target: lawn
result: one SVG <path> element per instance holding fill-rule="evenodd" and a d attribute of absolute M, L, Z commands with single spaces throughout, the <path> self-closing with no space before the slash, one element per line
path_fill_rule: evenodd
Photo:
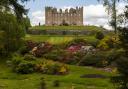
<path fill-rule="evenodd" d="M 110 83 L 109 78 L 105 79 L 93 78 L 80 78 L 81 75 L 86 74 L 101 74 L 109 77 L 110 75 L 111 77 L 112 73 L 105 72 L 97 69 L 96 68 L 86 67 L 75 66 L 71 65 L 69 66 L 70 70 L 70 73 L 67 75 L 47 75 L 38 73 L 22 75 L 20 74 L 13 73 L 9 67 L 7 65 L 6 67 L 5 61 L 1 61 L 0 64 L 0 89 L 40 89 L 40 83 L 42 76 L 45 80 L 47 85 L 47 89 L 71 89 L 72 85 L 76 88 L 74 89 L 114 89 L 113 85 Z M 60 87 L 57 88 L 53 87 L 53 81 L 56 81 L 54 80 L 59 80 L 60 82 Z"/>
<path fill-rule="evenodd" d="M 103 28 L 95 26 L 33 26 L 35 27 L 31 27 L 30 29 L 35 30 L 93 30 L 91 31 L 98 30 L 103 30 Z"/>
<path fill-rule="evenodd" d="M 26 35 L 25 39 L 28 40 L 38 41 L 41 42 L 45 41 L 53 44 L 60 44 L 68 42 L 76 38 L 82 38 L 88 41 L 89 42 L 95 41 L 96 40 L 94 36 L 73 36 L 69 35 L 71 36 L 65 35 L 67 36 L 63 36 L 59 35 L 61 36 L 57 35 L 52 36 L 54 35 L 50 36 L 51 35 Z"/>

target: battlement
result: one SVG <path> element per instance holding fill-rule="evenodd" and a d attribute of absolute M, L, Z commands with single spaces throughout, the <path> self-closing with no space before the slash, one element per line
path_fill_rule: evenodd
<path fill-rule="evenodd" d="M 62 9 L 58 9 L 54 7 L 45 7 L 45 11 L 49 12 L 58 13 L 80 13 L 78 12 L 83 11 L 83 7 L 78 7 L 74 8 L 66 9 L 63 11 Z"/>
<path fill-rule="evenodd" d="M 54 7 L 45 7 L 45 25 L 49 26 L 56 25 L 67 25 L 65 24 L 70 25 L 75 25 L 79 26 L 83 25 L 83 7 L 78 7 L 74 8 L 66 9 L 63 11 L 62 9 L 58 9 Z"/>

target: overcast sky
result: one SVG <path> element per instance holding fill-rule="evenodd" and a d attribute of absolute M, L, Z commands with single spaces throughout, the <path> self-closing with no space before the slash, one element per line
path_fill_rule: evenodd
<path fill-rule="evenodd" d="M 97 2 L 97 0 L 34 0 L 36 1 L 31 0 L 31 1 L 25 4 L 25 7 L 30 10 L 29 11 L 28 15 L 31 21 L 31 23 L 34 27 L 34 25 L 38 25 L 39 21 L 42 24 L 46 23 L 45 22 L 45 12 L 44 10 L 45 6 L 50 6 L 64 9 L 67 8 L 79 6 L 83 6 L 84 8 L 84 25 L 91 25 L 102 26 L 108 29 L 112 28 L 108 25 L 108 17 L 107 13 L 105 9 L 102 5 L 102 4 Z M 119 3 L 118 6 L 119 11 L 118 9 L 119 14 L 121 12 L 122 12 L 125 5 L 124 3 Z"/>

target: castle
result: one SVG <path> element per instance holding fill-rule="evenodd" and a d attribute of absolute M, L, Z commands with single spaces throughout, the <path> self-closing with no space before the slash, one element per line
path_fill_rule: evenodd
<path fill-rule="evenodd" d="M 49 7 L 45 7 L 45 24 L 46 26 L 50 26 L 57 25 L 55 26 L 62 25 L 71 25 L 82 26 L 83 24 L 83 7 L 79 7 L 67 9 L 64 10 L 66 11 L 62 11 L 62 9 L 57 10 L 57 8 Z"/>

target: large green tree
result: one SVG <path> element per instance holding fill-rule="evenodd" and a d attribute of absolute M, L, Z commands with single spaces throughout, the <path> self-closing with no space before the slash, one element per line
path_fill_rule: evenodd
<path fill-rule="evenodd" d="M 6 56 L 16 51 L 20 48 L 22 43 L 23 43 L 23 39 L 25 34 L 24 33 L 25 28 L 27 20 L 26 22 L 26 19 L 28 18 L 24 18 L 24 15 L 28 14 L 27 13 L 27 11 L 21 3 L 28 1 L 30 0 L 0 0 L 0 35 L 1 33 L 0 40 L 0 56 Z"/>
<path fill-rule="evenodd" d="M 27 10 L 25 9 L 23 5 L 20 4 L 20 1 L 22 3 L 30 0 L 0 0 L 0 11 L 10 11 L 8 12 L 13 11 L 16 16 L 18 19 L 23 17 L 23 14 L 26 14 Z"/>
<path fill-rule="evenodd" d="M 117 8 L 116 10 L 117 6 L 117 3 L 122 0 L 98 0 L 98 1 L 103 3 L 103 6 L 105 6 L 107 11 L 108 11 L 109 16 L 110 14 L 111 19 L 110 20 L 110 24 L 113 28 L 116 34 L 117 32 Z"/>
<path fill-rule="evenodd" d="M 122 17 L 120 25 L 122 27 L 117 28 L 119 29 L 119 36 L 121 43 L 121 47 L 123 48 L 124 52 L 123 51 L 121 57 L 117 59 L 116 64 L 117 62 L 117 68 L 119 72 L 118 76 L 113 77 L 112 80 L 117 86 L 118 89 L 128 89 L 128 6 L 126 6 L 124 12 L 124 14 L 121 14 L 121 19 Z"/>

